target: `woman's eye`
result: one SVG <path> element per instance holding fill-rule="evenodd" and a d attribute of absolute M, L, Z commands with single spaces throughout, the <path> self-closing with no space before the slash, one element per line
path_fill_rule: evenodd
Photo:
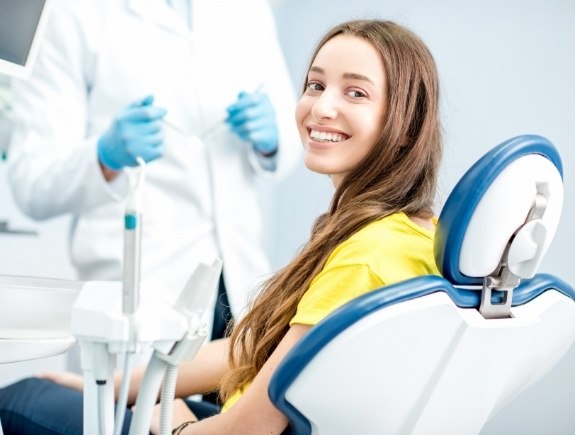
<path fill-rule="evenodd" d="M 352 90 L 348 91 L 347 95 L 354 98 L 360 98 L 367 97 L 367 94 L 359 90 Z"/>
<path fill-rule="evenodd" d="M 308 82 L 306 85 L 306 89 L 310 90 L 311 91 L 319 91 L 323 90 L 323 86 L 320 84 L 316 82 Z"/>

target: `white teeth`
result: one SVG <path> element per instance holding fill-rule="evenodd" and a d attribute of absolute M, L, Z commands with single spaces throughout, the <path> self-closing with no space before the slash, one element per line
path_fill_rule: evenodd
<path fill-rule="evenodd" d="M 343 135 L 338 133 L 322 132 L 314 130 L 310 130 L 310 137 L 315 140 L 320 141 L 339 142 L 345 140 L 346 140 L 347 137 Z"/>

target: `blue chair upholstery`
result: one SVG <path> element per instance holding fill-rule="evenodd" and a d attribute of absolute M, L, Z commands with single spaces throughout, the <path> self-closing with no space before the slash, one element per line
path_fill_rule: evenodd
<path fill-rule="evenodd" d="M 559 361 L 575 340 L 575 289 L 558 277 L 535 273 L 557 227 L 562 205 L 562 164 L 556 149 L 547 139 L 532 134 L 513 138 L 492 149 L 467 171 L 448 198 L 440 215 L 435 242 L 436 262 L 443 276 L 422 276 L 382 288 L 357 298 L 330 315 L 309 331 L 284 359 L 271 380 L 269 394 L 272 401 L 290 420 L 290 434 L 305 434 L 469 434 L 478 433 L 489 418 L 510 400 L 546 373 Z"/>

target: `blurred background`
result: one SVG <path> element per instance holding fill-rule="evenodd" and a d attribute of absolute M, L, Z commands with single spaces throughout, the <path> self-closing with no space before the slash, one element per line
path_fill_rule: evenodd
<path fill-rule="evenodd" d="M 327 29 L 339 22 L 353 18 L 382 18 L 397 21 L 415 31 L 429 46 L 437 61 L 442 87 L 442 113 L 445 149 L 436 208 L 437 215 L 455 183 L 476 159 L 492 147 L 513 136 L 529 133 L 545 136 L 555 144 L 563 158 L 565 194 L 564 210 L 557 234 L 540 270 L 559 276 L 575 286 L 575 269 L 572 251 L 575 244 L 575 124 L 575 25 L 575 3 L 571 0 L 513 0 L 474 2 L 470 1 L 440 0 L 270 0 L 276 17 L 278 31 L 296 89 L 300 88 L 312 48 Z M 0 274 L 71 278 L 75 277 L 66 250 L 68 218 L 58 218 L 41 224 L 25 218 L 15 207 L 6 184 L 6 163 L 0 160 Z M 306 240 L 315 217 L 326 210 L 333 191 L 328 177 L 310 173 L 303 166 L 277 186 L 260 186 L 267 219 L 266 230 L 269 254 L 275 268 L 284 265 Z M 571 349 L 563 361 L 546 377 L 496 415 L 484 429 L 482 435 L 511 434 L 558 435 L 575 433 L 575 415 L 570 407 L 575 390 L 575 349 Z M 0 384 L 38 371 L 64 368 L 64 358 L 60 356 L 43 360 L 0 366 Z M 4 147 L 9 133 L 9 123 L 0 115 L 0 147 Z M 9 102 L 9 79 L 0 75 L 0 98 Z"/>

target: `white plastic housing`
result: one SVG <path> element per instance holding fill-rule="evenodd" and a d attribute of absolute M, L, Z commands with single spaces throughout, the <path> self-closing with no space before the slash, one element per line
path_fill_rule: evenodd
<path fill-rule="evenodd" d="M 538 195 L 546 200 L 546 210 L 536 226 L 532 224 L 529 233 L 525 232 L 518 242 L 522 245 L 517 247 L 511 260 L 517 264 L 511 266 L 512 271 L 522 278 L 530 278 L 535 271 L 555 234 L 558 225 L 563 203 L 563 183 L 557 168 L 546 158 L 537 154 L 531 154 L 523 157 L 510 164 L 489 187 L 477 207 L 468 225 L 461 249 L 459 267 L 462 274 L 471 277 L 482 277 L 490 275 L 498 266 L 508 242 L 516 230 L 523 225 Z M 486 228 L 485 222 L 497 222 L 497 225 L 492 225 Z"/>

